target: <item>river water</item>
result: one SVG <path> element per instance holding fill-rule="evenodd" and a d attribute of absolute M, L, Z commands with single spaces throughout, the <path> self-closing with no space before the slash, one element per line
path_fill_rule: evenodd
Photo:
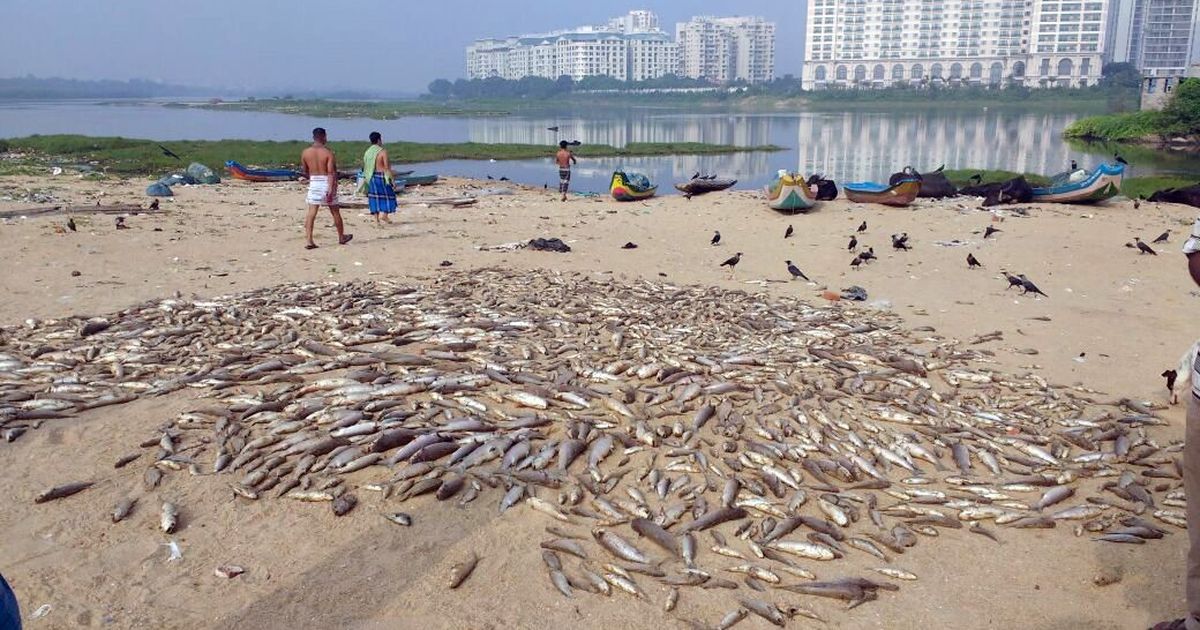
<path fill-rule="evenodd" d="M 496 117 L 407 117 L 394 120 L 334 119 L 281 114 L 168 107 L 156 102 L 25 101 L 0 103 L 0 137 L 63 133 L 169 140 L 196 139 L 305 140 L 313 126 L 326 126 L 332 140 L 364 140 L 371 131 L 381 131 L 386 141 L 511 143 L 546 144 L 546 159 L 494 162 L 457 160 L 411 165 L 422 173 L 501 178 L 532 185 L 557 186 L 557 175 L 550 157 L 558 139 L 622 146 L 632 142 L 698 142 L 746 146 L 772 144 L 786 148 L 778 152 L 750 152 L 717 156 L 581 159 L 573 174 L 573 190 L 605 192 L 613 169 L 643 172 L 665 189 L 697 172 L 737 178 L 739 188 L 762 188 L 779 169 L 821 173 L 840 181 L 879 180 L 908 164 L 925 171 L 944 164 L 946 168 L 995 169 L 1050 174 L 1065 170 L 1072 158 L 1085 167 L 1111 158 L 1111 148 L 1098 146 L 1074 148 L 1061 139 L 1062 130 L 1079 115 L 1065 112 L 1025 112 L 1009 108 L 988 108 L 833 112 L 825 111 L 762 114 L 718 113 L 639 108 L 597 113 Z M 1133 175 L 1170 174 L 1200 176 L 1200 160 L 1154 154 L 1133 160 Z"/>

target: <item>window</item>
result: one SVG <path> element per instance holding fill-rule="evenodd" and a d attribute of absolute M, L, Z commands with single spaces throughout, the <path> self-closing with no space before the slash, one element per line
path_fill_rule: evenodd
<path fill-rule="evenodd" d="M 825 81 L 827 72 L 825 66 L 821 65 L 816 67 L 814 75 L 816 81 Z"/>
<path fill-rule="evenodd" d="M 840 65 L 836 67 L 835 73 L 836 79 L 843 81 L 847 79 L 847 69 L 845 65 Z"/>

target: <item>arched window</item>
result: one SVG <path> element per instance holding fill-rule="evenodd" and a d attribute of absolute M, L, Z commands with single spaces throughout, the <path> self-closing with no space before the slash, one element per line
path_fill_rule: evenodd
<path fill-rule="evenodd" d="M 854 79 L 857 83 L 865 80 L 867 71 L 865 66 L 860 64 L 855 67 L 854 72 Z"/>
<path fill-rule="evenodd" d="M 922 64 L 914 64 L 911 69 L 910 77 L 914 80 L 921 80 L 924 76 L 924 69 Z"/>
<path fill-rule="evenodd" d="M 932 79 L 942 79 L 943 69 L 941 63 L 934 63 L 931 67 L 930 75 Z"/>
<path fill-rule="evenodd" d="M 873 80 L 881 81 L 885 79 L 885 70 L 883 64 L 876 64 L 873 70 Z"/>
<path fill-rule="evenodd" d="M 1060 77 L 1070 77 L 1073 73 L 1073 62 L 1069 59 L 1063 59 L 1058 62 L 1057 69 L 1057 75 Z"/>
<path fill-rule="evenodd" d="M 892 71 L 892 80 L 902 80 L 904 77 L 904 67 L 898 64 L 893 66 Z"/>
<path fill-rule="evenodd" d="M 827 76 L 827 72 L 825 66 L 820 65 L 815 68 L 815 81 L 825 81 Z"/>
<path fill-rule="evenodd" d="M 950 66 L 950 78 L 953 80 L 958 80 L 962 78 L 962 74 L 963 68 L 961 64 L 956 62 Z"/>
<path fill-rule="evenodd" d="M 837 80 L 843 81 L 847 79 L 847 69 L 845 65 L 840 65 L 836 67 L 835 76 Z"/>
<path fill-rule="evenodd" d="M 992 84 L 998 84 L 1001 82 L 1003 74 L 1003 65 L 999 62 L 995 62 L 990 66 L 989 73 L 989 77 L 988 82 Z"/>
<path fill-rule="evenodd" d="M 983 68 L 981 63 L 975 62 L 977 63 L 971 64 L 969 77 L 974 80 L 978 80 L 982 78 L 982 74 Z"/>
<path fill-rule="evenodd" d="M 1012 76 L 1016 78 L 1020 78 L 1025 76 L 1025 63 L 1022 61 L 1018 61 L 1013 64 L 1012 69 Z"/>

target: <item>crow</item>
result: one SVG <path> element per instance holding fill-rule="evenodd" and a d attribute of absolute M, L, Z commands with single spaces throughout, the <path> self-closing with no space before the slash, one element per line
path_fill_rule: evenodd
<path fill-rule="evenodd" d="M 159 201 L 158 199 L 154 199 L 151 203 L 149 207 L 150 210 L 158 210 L 159 208 Z"/>
<path fill-rule="evenodd" d="M 1168 229 L 1155 239 L 1154 239 L 1153 243 L 1168 243 L 1170 235 L 1170 230 Z"/>
<path fill-rule="evenodd" d="M 72 232 L 77 232 L 77 227 L 73 219 L 74 218 L 69 218 L 67 222 L 67 228 Z"/>
<path fill-rule="evenodd" d="M 867 229 L 867 223 L 864 219 L 860 225 L 857 230 L 858 233 L 864 233 Z"/>
<path fill-rule="evenodd" d="M 969 269 L 977 267 L 982 267 L 982 264 L 974 257 L 972 253 L 968 253 L 967 262 Z"/>
<path fill-rule="evenodd" d="M 794 227 L 790 224 L 786 229 L 784 238 L 786 239 L 792 237 L 794 233 Z"/>
<path fill-rule="evenodd" d="M 695 172 L 691 178 L 693 180 L 699 179 L 700 177 L 700 172 Z"/>
<path fill-rule="evenodd" d="M 1114 152 L 1114 160 L 1118 163 L 1125 165 L 1129 164 L 1118 152 Z"/>
<path fill-rule="evenodd" d="M 1024 290 L 1023 295 L 1031 292 L 1037 294 L 1047 297 L 1049 296 L 1043 292 L 1023 274 L 1019 274 L 1021 285 Z"/>
<path fill-rule="evenodd" d="M 710 242 L 712 246 L 718 245 L 721 239 L 720 231 L 715 231 L 714 235 Z"/>
<path fill-rule="evenodd" d="M 1160 375 L 1165 378 L 1169 396 L 1172 404 L 1176 404 L 1178 402 L 1177 397 L 1174 392 L 1174 387 L 1179 373 L 1173 369 L 1168 369 Z"/>
<path fill-rule="evenodd" d="M 868 250 L 865 252 L 860 252 L 859 255 L 864 262 L 868 262 L 871 260 L 876 260 L 877 258 L 874 253 L 873 247 L 868 247 Z"/>
<path fill-rule="evenodd" d="M 1078 168 L 1076 160 L 1072 159 L 1070 162 L 1070 171 L 1076 171 Z"/>
<path fill-rule="evenodd" d="M 812 282 L 804 273 L 789 260 L 785 261 L 787 265 L 787 270 L 791 275 L 793 279 L 798 278 L 802 278 L 806 281 Z"/>
<path fill-rule="evenodd" d="M 733 276 L 736 266 L 740 261 L 743 253 L 739 252 L 732 257 L 724 261 L 720 266 L 728 266 L 730 269 L 731 278 Z"/>
<path fill-rule="evenodd" d="M 892 235 L 892 242 L 894 250 L 902 250 L 907 251 L 910 249 L 907 243 L 907 234 L 903 234 L 901 235 Z"/>
<path fill-rule="evenodd" d="M 995 233 L 1003 231 L 998 229 L 990 225 L 988 225 L 985 230 L 983 238 L 985 239 L 991 237 Z"/>
<path fill-rule="evenodd" d="M 858 268 L 864 261 L 861 254 L 854 258 L 850 264 L 851 268 Z"/>
<path fill-rule="evenodd" d="M 1141 241 L 1139 237 L 1135 237 L 1135 243 L 1140 254 L 1144 254 L 1157 255 L 1156 251 L 1154 250 L 1148 245 Z"/>
<path fill-rule="evenodd" d="M 1006 287 L 1006 291 L 1014 287 L 1023 288 L 1023 283 L 1021 277 L 1010 274 L 1006 271 L 1002 271 L 1003 274 L 1008 282 L 1008 287 Z"/>
<path fill-rule="evenodd" d="M 858 242 L 856 236 L 852 235 L 850 238 L 847 249 L 852 252 L 857 248 Z"/>
<path fill-rule="evenodd" d="M 156 146 L 159 147 L 163 155 L 174 158 L 177 160 L 182 161 L 182 158 L 173 152 L 169 149 L 160 144 Z"/>

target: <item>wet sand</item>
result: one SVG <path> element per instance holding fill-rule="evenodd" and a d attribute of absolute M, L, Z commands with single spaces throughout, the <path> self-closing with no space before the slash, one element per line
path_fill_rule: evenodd
<path fill-rule="evenodd" d="M 909 326 L 965 341 L 1000 330 L 1003 339 L 980 344 L 1006 372 L 1035 372 L 1053 383 L 1082 384 L 1111 397 L 1166 402 L 1160 372 L 1175 363 L 1198 333 L 1187 314 L 1198 298 L 1178 250 L 1197 212 L 1190 207 L 1114 201 L 1102 206 L 1028 206 L 1028 217 L 980 212 L 971 200 L 921 201 L 909 210 L 831 202 L 809 215 L 789 217 L 772 212 L 751 192 L 720 193 L 688 200 L 674 196 L 633 203 L 575 197 L 563 204 L 552 191 L 521 189 L 462 208 L 403 206 L 394 225 L 377 229 L 364 210 L 344 210 L 354 242 L 337 247 L 327 213 L 318 221 L 317 250 L 303 250 L 301 184 L 233 184 L 179 188 L 163 214 L 128 217 L 129 230 L 115 230 L 111 216 L 76 216 L 78 232 L 60 231 L 66 217 L 18 219 L 1 224 L 0 323 L 111 312 L 134 303 L 174 295 L 214 296 L 292 281 L 385 278 L 419 283 L 443 272 L 442 260 L 455 268 L 559 269 L 624 280 L 639 277 L 797 296 L 819 302 L 824 291 L 859 285 L 869 292 L 868 304 L 896 311 Z M 487 495 L 464 509 L 414 499 L 414 525 L 407 530 L 358 512 L 348 519 L 283 501 L 235 502 L 218 476 L 160 487 L 184 507 L 183 562 L 168 563 L 152 505 L 143 505 L 130 521 L 113 526 L 107 515 L 114 497 L 141 479 L 112 471 L 112 460 L 188 405 L 196 393 L 181 393 L 84 413 L 75 420 L 53 421 L 0 448 L 0 472 L 8 482 L 10 509 L 0 513 L 0 571 L 13 583 L 30 627 L 461 627 L 677 627 L 684 616 L 714 622 L 731 607 L 729 595 L 686 592 L 676 613 L 661 612 L 662 592 L 651 593 L 652 604 L 580 594 L 569 601 L 554 591 L 534 550 L 545 522 L 519 510 L 496 515 L 497 495 Z M 904 556 L 903 566 L 922 578 L 850 612 L 820 600 L 812 604 L 836 627 L 1135 628 L 1182 614 L 1183 531 L 1146 545 L 1105 545 L 1073 537 L 1068 527 L 1045 531 L 1002 532 L 1003 545 L 960 531 L 945 532 L 937 545 L 919 545 Z M 0 186 L 53 189 L 57 203 L 141 202 L 144 182 L 84 182 L 74 178 L 8 178 Z M 34 506 L 32 497 L 49 486 L 79 478 L 104 479 L 99 488 L 62 501 Z M 473 548 L 484 557 L 470 582 L 454 592 L 443 587 L 447 567 Z M 538 237 L 560 237 L 574 248 L 569 254 L 478 249 Z M 862 219 L 870 224 L 861 246 L 874 246 L 880 260 L 854 271 L 845 244 Z M 998 274 L 1001 268 L 1028 275 L 1050 298 L 1021 297 Z M 1155 258 L 1122 246 L 1136 235 L 1149 241 L 1168 227 L 1174 235 Z M 453 180 L 415 193 L 448 196 L 477 191 L 490 183 Z M 1182 409 L 1163 412 L 1173 425 L 1154 434 L 1162 444 L 1182 438 Z M 213 566 L 241 564 L 250 571 L 232 581 L 213 577 Z M 738 250 L 746 254 L 733 279 L 717 265 Z M 815 283 L 789 281 L 783 260 L 792 259 Z M 913 251 L 892 252 L 888 234 L 908 232 Z M 1113 569 L 1124 576 L 1118 584 L 1097 588 L 1091 579 Z M 861 559 L 838 564 L 848 574 L 874 565 Z M 986 269 L 967 270 L 966 252 L 974 252 Z M 981 232 L 990 223 L 1003 231 L 984 242 Z M 43 619 L 28 617 L 43 603 L 53 607 Z M 709 246 L 713 229 L 722 231 L 721 246 Z M 738 627 L 769 627 L 752 616 Z M 0 200 L 0 211 L 25 206 Z M 965 247 L 940 246 L 955 239 L 968 241 Z M 797 235 L 782 239 L 789 223 Z"/>

